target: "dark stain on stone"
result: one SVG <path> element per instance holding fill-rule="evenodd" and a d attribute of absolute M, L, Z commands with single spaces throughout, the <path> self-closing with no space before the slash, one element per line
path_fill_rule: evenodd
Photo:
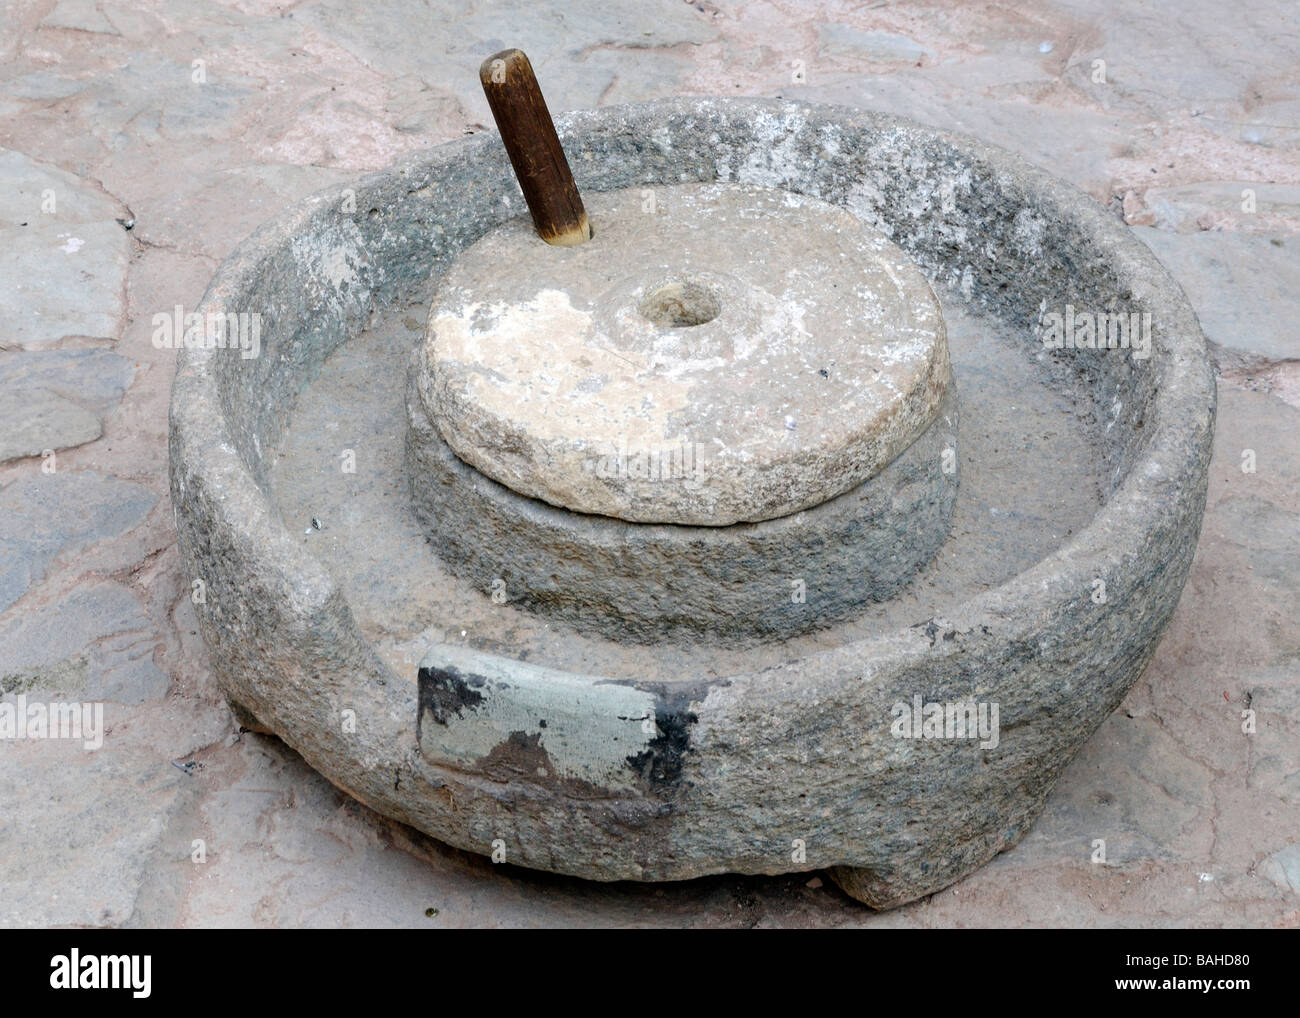
<path fill-rule="evenodd" d="M 475 765 L 475 771 L 490 779 L 508 786 L 521 782 L 548 789 L 569 800 L 605 800 L 614 816 L 622 816 L 626 811 L 619 807 L 617 794 L 580 778 L 562 775 L 556 767 L 542 741 L 542 733 L 517 730 L 510 733 L 506 740 L 498 744 Z M 644 816 L 636 822 L 645 823 Z M 635 809 L 637 804 L 629 803 Z"/>
<path fill-rule="evenodd" d="M 463 716 L 465 711 L 472 710 L 482 703 L 484 696 L 473 687 L 480 687 L 485 683 L 481 676 L 463 674 L 453 667 L 421 668 L 418 673 L 418 708 L 417 735 L 426 713 L 430 714 L 436 723 L 444 725 L 448 724 L 452 716 Z"/>
<path fill-rule="evenodd" d="M 950 642 L 954 640 L 957 634 L 955 629 L 949 630 L 941 634 L 941 630 L 935 619 L 931 618 L 925 622 L 917 623 L 909 628 L 922 629 L 929 640 L 931 647 L 935 646 L 940 635 L 945 642 Z"/>
<path fill-rule="evenodd" d="M 690 750 L 690 726 L 698 721 L 697 715 L 690 710 L 691 697 L 687 693 L 678 692 L 666 697 L 661 691 L 656 698 L 655 714 L 656 734 L 649 742 L 647 748 L 626 758 L 629 766 L 640 775 L 643 781 L 656 791 L 669 791 L 677 788 L 681 781 L 683 758 Z"/>
<path fill-rule="evenodd" d="M 691 709 L 691 704 L 704 702 L 711 688 L 731 686 L 730 679 L 709 678 L 690 681 L 667 683 L 632 680 L 610 680 L 612 684 L 627 686 L 655 696 L 655 720 L 657 731 L 644 750 L 626 758 L 628 765 L 637 773 L 645 787 L 666 799 L 672 798 L 665 794 L 680 788 L 684 757 L 690 751 L 690 726 L 698 722 L 698 717 Z M 773 665 L 770 670 L 779 670 L 780 666 Z"/>
<path fill-rule="evenodd" d="M 501 781 L 522 777 L 535 781 L 540 777 L 554 776 L 555 770 L 547 752 L 541 745 L 541 733 L 531 734 L 518 730 L 510 733 L 506 741 L 498 744 L 479 762 L 478 767 L 484 774 Z"/>

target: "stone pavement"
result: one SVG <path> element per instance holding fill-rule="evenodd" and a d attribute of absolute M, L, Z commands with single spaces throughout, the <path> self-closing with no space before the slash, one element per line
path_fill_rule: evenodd
<path fill-rule="evenodd" d="M 360 4 L 345 0 L 0 0 L 0 698 L 104 702 L 102 749 L 65 741 L 0 741 L 0 925 L 661 926 L 1300 925 L 1300 209 L 1300 15 L 1284 0 L 1223 5 L 1204 0 L 1036 0 L 1010 7 L 943 2 L 580 0 L 551 8 L 526 0 Z M 241 238 L 300 196 L 491 123 L 476 77 L 480 60 L 509 44 L 527 50 L 554 111 L 681 94 L 793 96 L 897 113 L 1006 146 L 1085 190 L 1131 225 L 1178 277 L 1202 319 L 1221 372 L 1219 423 L 1205 526 L 1182 603 L 1147 674 L 1069 768 L 1031 835 L 970 878 L 922 902 L 875 916 L 820 878 L 719 878 L 668 885 L 600 885 L 510 869 L 442 847 L 344 797 L 277 740 L 238 730 L 212 681 L 176 548 L 166 480 L 168 396 L 175 352 L 152 346 L 153 315 L 196 305 L 214 268 Z"/>

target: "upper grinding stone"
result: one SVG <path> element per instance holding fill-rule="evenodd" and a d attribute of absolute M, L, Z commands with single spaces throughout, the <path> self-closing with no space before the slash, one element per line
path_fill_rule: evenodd
<path fill-rule="evenodd" d="M 563 508 L 636 522 L 715 526 L 775 518 L 822 503 L 874 476 L 928 427 L 949 384 L 949 359 L 941 309 L 925 278 L 897 247 L 838 206 L 782 190 L 726 184 L 691 184 L 585 195 L 595 237 L 577 247 L 552 247 L 538 238 L 527 218 L 513 220 L 487 233 L 451 266 L 438 287 L 417 369 L 417 399 L 445 441 L 462 460 L 515 491 Z"/>

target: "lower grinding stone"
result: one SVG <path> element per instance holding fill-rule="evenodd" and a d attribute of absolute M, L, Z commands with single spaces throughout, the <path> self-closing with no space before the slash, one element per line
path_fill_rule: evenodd
<path fill-rule="evenodd" d="M 413 394 L 418 368 L 413 365 L 408 384 L 406 464 L 414 511 L 434 549 L 452 571 L 513 604 L 555 615 L 578 628 L 619 639 L 647 642 L 685 632 L 723 642 L 758 637 L 785 638 L 838 622 L 871 602 L 888 599 L 937 553 L 950 529 L 958 481 L 956 389 L 950 384 L 933 424 L 880 473 L 851 490 L 816 507 L 774 520 L 723 527 L 641 524 L 558 509 L 505 487 L 461 461 L 427 420 Z"/>

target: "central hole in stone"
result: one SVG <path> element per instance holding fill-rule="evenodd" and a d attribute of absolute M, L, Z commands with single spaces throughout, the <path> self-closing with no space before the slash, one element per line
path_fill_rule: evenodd
<path fill-rule="evenodd" d="M 641 302 L 638 309 L 643 316 L 657 325 L 669 327 L 688 327 L 704 324 L 716 318 L 721 311 L 721 304 L 718 295 L 708 286 L 692 281 L 675 281 L 660 286 L 649 292 Z"/>

